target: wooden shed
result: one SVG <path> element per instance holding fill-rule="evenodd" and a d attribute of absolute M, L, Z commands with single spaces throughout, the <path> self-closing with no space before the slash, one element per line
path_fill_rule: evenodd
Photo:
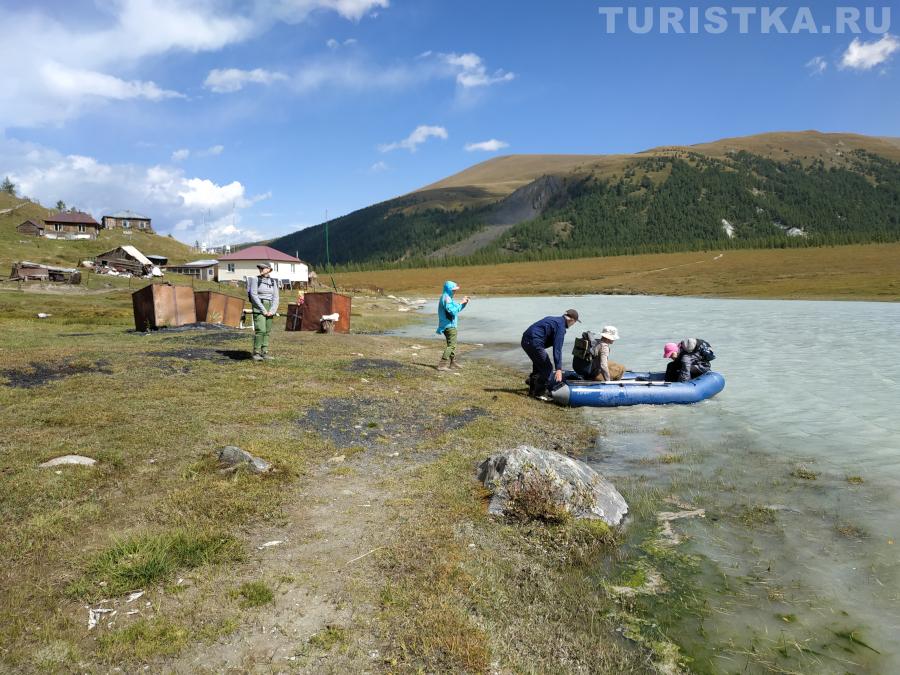
<path fill-rule="evenodd" d="M 13 264 L 10 276 L 10 281 L 23 280 L 33 280 L 63 283 L 67 283 L 75 285 L 80 284 L 81 278 L 81 274 L 77 269 L 58 267 L 25 261 L 21 261 Z"/>
<path fill-rule="evenodd" d="M 95 268 L 101 269 L 113 269 L 119 272 L 126 272 L 136 276 L 144 276 L 150 273 L 153 266 L 152 262 L 133 246 L 125 245 L 99 255 L 95 259 Z"/>
<path fill-rule="evenodd" d="M 165 327 L 175 327 L 196 323 L 196 308 L 193 289 L 188 286 L 176 286 L 169 284 L 151 284 L 132 294 L 134 316 L 136 330 L 140 331 L 153 330 Z"/>
<path fill-rule="evenodd" d="M 44 236 L 44 222 L 36 221 L 32 219 L 28 219 L 17 226 L 17 232 L 32 236 Z"/>

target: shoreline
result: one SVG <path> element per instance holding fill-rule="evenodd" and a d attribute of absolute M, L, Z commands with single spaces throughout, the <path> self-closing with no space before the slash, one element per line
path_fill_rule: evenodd
<path fill-rule="evenodd" d="M 462 283 L 470 295 L 657 295 L 661 296 L 736 299 L 900 301 L 900 243 L 796 249 L 741 250 L 639 255 L 538 262 L 510 262 L 500 264 L 344 273 L 334 275 L 340 285 L 366 295 L 389 288 L 393 294 L 426 296 L 441 288 L 446 278 Z"/>

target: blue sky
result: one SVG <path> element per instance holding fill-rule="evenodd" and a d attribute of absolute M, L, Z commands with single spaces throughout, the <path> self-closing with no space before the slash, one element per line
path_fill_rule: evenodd
<path fill-rule="evenodd" d="M 684 34 L 662 32 L 657 8 L 653 29 L 642 35 L 628 29 L 628 6 L 642 19 L 646 3 L 625 4 L 612 33 L 600 8 L 614 5 L 582 0 L 543 2 L 400 0 L 280 0 L 236 1 L 112 0 L 20 3 L 0 0 L 0 25 L 13 27 L 14 36 L 0 43 L 0 174 L 11 176 L 24 192 L 51 206 L 58 198 L 99 215 L 126 207 L 153 216 L 157 229 L 186 241 L 232 242 L 278 235 L 334 217 L 417 188 L 489 158 L 508 153 L 629 153 L 664 144 L 688 144 L 768 131 L 815 129 L 900 137 L 900 90 L 897 72 L 900 8 L 896 2 L 879 4 L 869 24 L 860 4 L 859 34 L 835 29 L 838 2 L 809 3 L 818 30 L 790 32 L 803 4 L 789 2 L 782 19 L 788 33 L 762 32 L 763 5 L 738 4 L 755 9 L 743 33 L 731 5 L 722 5 L 729 25 L 716 35 L 706 30 L 704 13 L 713 3 L 699 2 L 701 22 L 691 35 L 688 3 L 670 5 L 684 12 Z"/>

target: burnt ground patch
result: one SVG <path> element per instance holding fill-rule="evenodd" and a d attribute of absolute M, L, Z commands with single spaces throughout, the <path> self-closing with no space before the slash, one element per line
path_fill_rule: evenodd
<path fill-rule="evenodd" d="M 444 430 L 449 431 L 453 431 L 461 429 L 470 423 L 478 419 L 489 415 L 488 411 L 479 407 L 473 407 L 464 410 L 458 413 L 452 413 L 445 415 Z"/>
<path fill-rule="evenodd" d="M 81 374 L 93 373 L 112 374 L 109 362 L 104 360 L 89 362 L 66 360 L 68 361 L 37 363 L 33 361 L 24 367 L 0 371 L 0 377 L 6 378 L 8 387 L 21 388 L 33 388 Z"/>
<path fill-rule="evenodd" d="M 401 362 L 387 359 L 363 358 L 359 358 L 346 365 L 345 370 L 356 374 L 366 374 L 374 376 L 380 375 L 389 377 L 399 374 L 410 369 L 409 365 Z"/>
<path fill-rule="evenodd" d="M 200 343 L 216 345 L 221 344 L 226 344 L 238 341 L 245 341 L 249 344 L 253 339 L 253 333 L 244 333 L 230 329 L 224 329 L 220 330 L 211 330 L 188 336 L 184 336 L 184 339 Z"/>
<path fill-rule="evenodd" d="M 244 350 L 225 350 L 197 346 L 199 347 L 176 349 L 149 353 L 148 356 L 152 356 L 164 361 L 168 360 L 177 359 L 188 361 L 206 361 L 216 363 L 229 363 L 235 361 L 251 360 L 252 356 L 252 352 Z"/>
<path fill-rule="evenodd" d="M 433 437 L 445 432 L 458 430 L 474 420 L 489 414 L 486 410 L 477 407 L 446 415 L 429 410 L 426 403 L 420 406 L 397 406 L 395 401 L 366 398 L 331 398 L 310 409 L 296 422 L 303 430 L 316 433 L 331 442 L 339 449 L 361 448 L 367 450 L 378 448 L 389 449 L 411 449 L 429 437 Z"/>

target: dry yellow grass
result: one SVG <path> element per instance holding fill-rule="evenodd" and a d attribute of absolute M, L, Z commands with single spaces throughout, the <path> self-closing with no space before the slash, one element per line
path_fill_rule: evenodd
<path fill-rule="evenodd" d="M 565 261 L 381 271 L 336 274 L 335 279 L 344 288 L 380 288 L 388 292 L 436 295 L 446 279 L 458 281 L 469 294 L 652 294 L 682 296 L 899 301 L 900 297 L 900 244 L 776 250 L 741 250 L 722 252 L 700 252 L 595 258 Z"/>

